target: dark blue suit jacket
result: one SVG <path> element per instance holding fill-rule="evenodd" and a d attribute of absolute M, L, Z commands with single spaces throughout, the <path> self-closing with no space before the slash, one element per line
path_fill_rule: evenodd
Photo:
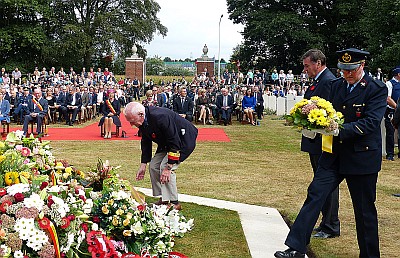
<path fill-rule="evenodd" d="M 381 169 L 382 155 L 381 122 L 386 110 L 387 101 L 387 87 L 382 81 L 372 79 L 369 75 L 365 75 L 361 81 L 350 94 L 346 94 L 348 84 L 342 77 L 333 83 L 330 100 L 335 110 L 343 113 L 345 121 L 343 127 L 340 131 L 339 137 L 334 137 L 333 148 L 333 154 L 323 152 L 319 162 L 320 166 L 326 169 L 337 168 L 340 174 L 357 175 L 378 173 Z"/>
<path fill-rule="evenodd" d="M 39 104 L 42 106 L 43 110 L 41 110 L 36 106 L 34 104 L 32 98 L 29 99 L 28 104 L 28 108 L 31 113 L 38 113 L 40 117 L 41 116 L 44 117 L 48 112 L 48 103 L 46 99 L 42 97 L 39 100 Z"/>
<path fill-rule="evenodd" d="M 221 94 L 217 96 L 216 105 L 220 110 L 223 106 L 223 95 Z M 234 103 L 233 98 L 229 93 L 227 96 L 228 98 L 227 103 L 230 109 L 231 108 L 232 110 Z"/>
<path fill-rule="evenodd" d="M 179 114 L 193 115 L 193 112 L 194 104 L 190 97 L 186 96 L 184 102 L 183 107 L 182 105 L 180 96 L 176 96 L 174 100 L 173 101 L 173 111 Z"/>
<path fill-rule="evenodd" d="M 316 81 L 315 79 L 311 86 L 308 87 L 304 95 L 304 98 L 309 99 L 313 96 L 317 96 L 328 100 L 331 90 L 332 85 L 332 81 L 336 79 L 336 78 L 327 67 L 320 75 Z M 314 139 L 310 139 L 306 137 L 302 136 L 301 145 L 301 150 L 309 153 L 315 155 L 322 154 L 322 138 L 320 134 L 318 134 Z"/>
<path fill-rule="evenodd" d="M 151 106 L 146 108 L 145 121 L 139 128 L 140 132 L 142 136 L 141 145 L 142 154 L 141 159 L 142 164 L 150 162 L 152 154 L 152 142 L 157 143 L 158 147 L 156 152 L 166 151 L 179 152 L 180 154 L 179 162 L 183 161 L 192 153 L 195 148 L 198 131 L 196 127 L 189 121 L 181 117 L 176 113 L 169 109 Z"/>

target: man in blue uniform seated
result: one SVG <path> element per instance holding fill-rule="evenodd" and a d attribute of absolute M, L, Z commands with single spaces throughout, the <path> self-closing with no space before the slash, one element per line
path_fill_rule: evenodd
<path fill-rule="evenodd" d="M 337 67 L 343 71 L 343 77 L 333 81 L 332 88 L 329 99 L 332 103 L 335 110 L 343 113 L 345 122 L 333 140 L 332 153 L 323 152 L 319 161 L 318 168 L 308 189 L 307 197 L 284 243 L 290 248 L 284 251 L 277 251 L 274 256 L 279 258 L 294 257 L 304 257 L 307 249 L 314 226 L 317 221 L 321 210 L 328 196 L 342 181 L 346 180 L 352 201 L 356 220 L 356 227 L 358 243 L 360 252 L 359 257 L 380 258 L 378 231 L 377 211 L 375 206 L 377 177 L 381 168 L 382 158 L 382 139 L 380 125 L 386 110 L 387 88 L 385 84 L 372 78 L 363 70 L 368 52 L 352 48 L 336 52 L 339 58 Z"/>
<path fill-rule="evenodd" d="M 141 142 L 141 164 L 136 176 L 136 180 L 143 180 L 147 165 L 150 161 L 150 175 L 152 186 L 153 196 L 161 196 L 160 200 L 155 204 L 173 204 L 175 209 L 182 209 L 178 200 L 178 196 L 175 171 L 181 162 L 188 158 L 195 148 L 198 131 L 196 127 L 190 122 L 169 109 L 151 106 L 146 108 L 141 104 L 137 102 L 131 102 L 124 108 L 124 115 L 129 123 L 139 128 L 139 133 L 142 137 Z M 157 143 L 158 147 L 152 158 L 152 142 Z"/>
<path fill-rule="evenodd" d="M 48 112 L 48 103 L 46 99 L 42 97 L 42 93 L 40 88 L 35 88 L 34 91 L 33 96 L 28 102 L 28 109 L 30 113 L 24 117 L 23 131 L 25 136 L 27 135 L 28 128 L 29 122 L 33 120 L 36 121 L 37 125 L 37 134 L 40 135 L 43 133 L 42 130 L 42 126 L 43 120 L 45 116 Z"/>
<path fill-rule="evenodd" d="M 18 123 L 21 124 L 24 122 L 24 116 L 28 114 L 29 114 L 28 105 L 29 99 L 30 99 L 33 97 L 31 96 L 29 87 L 25 86 L 23 89 L 23 94 L 19 97 L 17 106 L 15 110 L 14 111 L 14 115 L 18 117 L 19 115 L 19 119 L 20 119 Z"/>

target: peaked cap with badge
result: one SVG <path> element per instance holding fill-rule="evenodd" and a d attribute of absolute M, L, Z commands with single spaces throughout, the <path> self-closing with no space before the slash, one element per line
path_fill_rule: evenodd
<path fill-rule="evenodd" d="M 347 49 L 342 50 L 335 52 L 338 56 L 338 68 L 344 70 L 353 70 L 359 67 L 367 58 L 370 54 L 369 52 L 361 50 L 354 48 L 349 48 Z"/>

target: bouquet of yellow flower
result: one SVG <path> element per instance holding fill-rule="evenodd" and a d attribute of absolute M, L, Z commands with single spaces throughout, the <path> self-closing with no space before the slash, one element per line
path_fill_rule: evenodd
<path fill-rule="evenodd" d="M 320 133 L 327 135 L 337 135 L 339 129 L 344 122 L 343 116 L 341 112 L 336 112 L 331 103 L 325 99 L 315 96 L 310 99 L 304 99 L 297 103 L 295 105 L 291 110 L 289 115 L 286 116 L 286 121 L 288 125 L 292 125 L 299 129 L 303 129 L 303 135 L 305 130 L 304 129 Z"/>

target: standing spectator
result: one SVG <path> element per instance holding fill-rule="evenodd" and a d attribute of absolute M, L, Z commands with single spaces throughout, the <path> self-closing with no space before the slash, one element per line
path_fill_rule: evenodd
<path fill-rule="evenodd" d="M 384 79 L 384 76 L 381 70 L 381 68 L 377 68 L 377 70 L 376 79 L 381 80 L 383 83 Z"/>
<path fill-rule="evenodd" d="M 258 86 L 255 86 L 253 89 L 253 94 L 256 99 L 256 108 L 255 110 L 257 114 L 257 118 L 261 120 L 263 116 L 264 104 L 264 100 L 263 95 L 260 91 Z"/>
<path fill-rule="evenodd" d="M 181 162 L 187 159 L 195 148 L 198 131 L 196 127 L 185 119 L 168 109 L 156 107 L 145 107 L 139 103 L 135 102 L 131 102 L 125 108 L 124 113 L 127 120 L 132 125 L 138 127 L 142 135 L 141 142 L 141 149 L 142 153 L 141 160 L 141 164 L 136 176 L 136 180 L 142 180 L 145 174 L 147 165 L 150 161 L 150 175 L 152 186 L 153 196 L 161 196 L 160 200 L 155 204 L 173 204 L 175 209 L 180 210 L 181 206 L 178 200 L 178 195 L 176 183 L 176 176 L 175 172 Z M 158 147 L 152 159 L 152 142 L 157 143 Z"/>
<path fill-rule="evenodd" d="M 274 86 L 278 86 L 278 81 L 279 83 L 278 79 L 279 81 L 279 76 L 276 69 L 274 69 L 271 75 L 271 79 L 274 85 Z"/>
<path fill-rule="evenodd" d="M 303 60 L 304 72 L 311 78 L 313 78 L 313 82 L 312 86 L 308 88 L 304 95 L 304 99 L 309 99 L 315 95 L 324 99 L 328 99 L 332 88 L 332 81 L 336 79 L 335 77 L 326 66 L 326 57 L 320 50 L 312 49 L 303 54 Z M 320 238 L 328 238 L 340 236 L 340 223 L 338 215 L 339 203 L 339 187 L 336 187 L 334 191 L 328 195 L 325 203 L 322 208 L 322 221 L 316 229 L 317 233 L 313 237 Z M 301 143 L 301 151 L 307 152 L 309 154 L 309 158 L 314 175 L 318 172 L 318 162 L 322 154 L 322 139 L 321 134 L 317 134 L 315 138 L 312 139 L 302 136 Z"/>
<path fill-rule="evenodd" d="M 284 72 L 284 70 L 280 70 L 278 75 L 279 85 L 283 90 L 285 86 L 286 74 Z"/>
<path fill-rule="evenodd" d="M 16 69 L 12 72 L 12 84 L 21 85 L 21 77 L 22 77 L 21 73 L 18 68 L 14 68 Z"/>
<path fill-rule="evenodd" d="M 286 86 L 288 90 L 291 84 L 294 80 L 294 76 L 292 72 L 292 70 L 288 70 L 288 73 L 286 75 Z"/>
<path fill-rule="evenodd" d="M 386 109 L 387 87 L 380 81 L 373 79 L 363 71 L 368 52 L 355 49 L 347 49 L 337 52 L 339 58 L 338 67 L 343 70 L 343 77 L 334 81 L 330 95 L 330 99 L 335 110 L 344 113 L 345 123 L 333 140 L 333 153 L 323 152 L 320 159 L 318 168 L 311 183 L 308 188 L 307 198 L 288 234 L 285 244 L 290 248 L 284 251 L 277 251 L 274 256 L 279 258 L 300 257 L 305 257 L 307 245 L 310 241 L 310 235 L 328 195 L 345 179 L 351 196 L 355 217 L 358 243 L 360 252 L 358 257 L 380 257 L 378 231 L 377 211 L 375 206 L 376 196 L 376 184 L 382 161 L 382 146 L 380 125 Z M 365 104 L 360 107 L 359 103 Z"/>
<path fill-rule="evenodd" d="M 386 159 L 392 161 L 394 160 L 394 132 L 395 130 L 391 122 L 397 103 L 400 97 L 400 67 L 396 67 L 392 72 L 393 74 L 393 78 L 385 83 L 388 89 L 387 106 L 386 112 L 384 118 L 385 118 L 386 138 Z"/>
<path fill-rule="evenodd" d="M 173 111 L 177 113 L 182 117 L 191 122 L 193 121 L 193 112 L 194 104 L 192 100 L 187 95 L 187 90 L 185 86 L 182 86 L 179 90 L 179 96 L 176 97 L 173 101 Z"/>
<path fill-rule="evenodd" d="M 136 100 L 140 100 L 140 93 L 139 95 L 140 87 L 140 82 L 136 76 L 132 82 L 133 92 L 133 98 Z"/>

